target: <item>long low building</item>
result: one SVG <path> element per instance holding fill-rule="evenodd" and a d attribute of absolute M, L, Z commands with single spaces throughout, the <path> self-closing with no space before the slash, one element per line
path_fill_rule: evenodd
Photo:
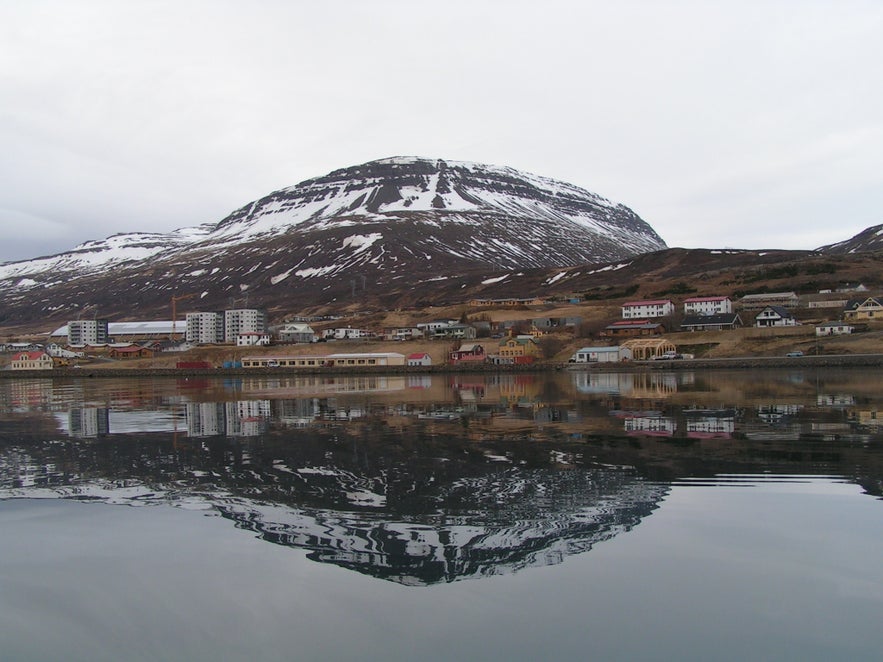
<path fill-rule="evenodd" d="M 733 329 L 743 326 L 741 318 L 737 313 L 722 313 L 724 314 L 706 315 L 686 315 L 681 323 L 681 330 L 686 331 L 718 330 Z"/>
<path fill-rule="evenodd" d="M 117 340 L 122 338 L 133 339 L 167 338 L 173 336 L 184 336 L 186 328 L 186 320 L 181 320 L 174 322 L 170 320 L 154 321 L 108 322 L 107 335 Z M 49 335 L 53 338 L 69 337 L 69 325 L 63 325 L 55 330 Z"/>
<path fill-rule="evenodd" d="M 632 354 L 631 350 L 625 347 L 617 346 L 598 346 L 596 347 L 585 347 L 580 349 L 571 357 L 570 362 L 575 363 L 595 363 L 618 362 L 632 359 Z"/>
<path fill-rule="evenodd" d="M 405 366 L 405 355 L 397 353 L 345 353 L 339 354 L 308 356 L 259 356 L 243 357 L 242 362 L 243 368 L 262 368 L 285 367 L 295 368 L 380 366 Z"/>

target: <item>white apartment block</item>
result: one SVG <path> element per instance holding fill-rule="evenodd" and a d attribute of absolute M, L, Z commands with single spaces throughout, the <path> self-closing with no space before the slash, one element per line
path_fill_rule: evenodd
<path fill-rule="evenodd" d="M 647 301 L 638 301 L 628 302 L 622 305 L 622 319 L 643 319 L 663 317 L 675 313 L 675 306 L 671 300 L 649 300 Z"/>
<path fill-rule="evenodd" d="M 108 321 L 105 319 L 89 319 L 85 320 L 73 320 L 68 322 L 68 344 L 77 346 L 103 344 L 110 342 L 108 331 Z"/>
<path fill-rule="evenodd" d="M 731 298 L 724 296 L 713 296 L 709 297 L 697 297 L 684 300 L 684 311 L 685 315 L 698 315 L 705 316 L 723 314 L 730 314 L 733 312 Z"/>
<path fill-rule="evenodd" d="M 234 309 L 224 311 L 224 338 L 226 342 L 236 342 L 237 337 L 241 334 L 246 333 L 258 333 L 262 334 L 267 332 L 266 312 L 256 309 Z"/>
<path fill-rule="evenodd" d="M 220 312 L 192 312 L 186 314 L 186 327 L 185 338 L 188 343 L 199 344 L 212 344 L 219 343 L 224 341 L 224 313 Z"/>

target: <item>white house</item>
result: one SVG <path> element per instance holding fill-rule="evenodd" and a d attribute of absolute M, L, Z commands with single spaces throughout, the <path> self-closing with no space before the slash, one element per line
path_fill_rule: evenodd
<path fill-rule="evenodd" d="M 663 317 L 675 313 L 675 306 L 671 300 L 652 300 L 627 302 L 622 305 L 622 319 L 642 319 Z"/>
<path fill-rule="evenodd" d="M 404 341 L 423 337 L 424 333 L 422 330 L 416 327 L 405 327 L 403 328 L 394 328 L 391 332 L 387 334 L 388 339 L 399 341 Z"/>
<path fill-rule="evenodd" d="M 290 343 L 311 343 L 316 340 L 316 336 L 315 332 L 310 325 L 303 323 L 287 323 L 280 327 L 276 332 L 280 341 Z"/>
<path fill-rule="evenodd" d="M 271 338 L 269 333 L 248 332 L 243 332 L 236 335 L 236 347 L 263 346 L 268 346 L 271 342 Z"/>
<path fill-rule="evenodd" d="M 785 307 L 781 306 L 767 306 L 755 317 L 755 327 L 779 327 L 794 326 L 799 325 L 797 321 Z"/>
<path fill-rule="evenodd" d="M 14 342 L 10 343 L 7 343 L 0 345 L 3 352 L 8 352 L 12 353 L 30 351 L 38 351 L 43 349 L 43 345 L 36 343 L 29 343 Z"/>
<path fill-rule="evenodd" d="M 726 296 L 710 296 L 708 297 L 697 297 L 689 298 L 684 301 L 684 315 L 708 315 L 729 314 L 733 312 L 731 299 Z"/>
<path fill-rule="evenodd" d="M 351 328 L 336 328 L 334 329 L 327 329 L 323 331 L 323 338 L 336 340 L 355 339 L 361 339 L 370 337 L 371 333 L 367 330 Z"/>
<path fill-rule="evenodd" d="M 598 347 L 585 347 L 578 350 L 571 357 L 570 362 L 577 363 L 595 363 L 618 362 L 632 359 L 632 352 L 629 348 L 620 346 L 600 346 Z"/>
<path fill-rule="evenodd" d="M 55 343 L 50 343 L 46 345 L 45 352 L 54 358 L 84 358 L 84 352 L 77 352 L 68 350 Z"/>
<path fill-rule="evenodd" d="M 853 326 L 840 322 L 831 322 L 819 325 L 815 328 L 816 336 L 826 336 L 850 334 L 855 330 Z"/>
<path fill-rule="evenodd" d="M 457 319 L 448 319 L 446 320 L 435 320 L 428 322 L 423 322 L 416 325 L 424 334 L 430 333 L 434 333 L 439 330 L 459 323 Z"/>
<path fill-rule="evenodd" d="M 432 361 L 431 356 L 424 352 L 422 353 L 413 353 L 408 355 L 406 359 L 406 366 L 432 366 Z"/>
<path fill-rule="evenodd" d="M 457 323 L 438 328 L 433 331 L 433 337 L 437 339 L 448 338 L 474 340 L 477 336 L 477 332 L 475 328 L 469 325 Z"/>

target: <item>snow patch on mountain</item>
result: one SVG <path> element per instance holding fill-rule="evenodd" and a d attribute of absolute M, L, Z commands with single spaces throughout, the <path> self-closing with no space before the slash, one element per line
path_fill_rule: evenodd
<path fill-rule="evenodd" d="M 511 274 L 506 274 L 502 276 L 489 278 L 482 281 L 481 280 L 481 284 L 486 285 L 498 283 L 503 281 L 508 278 Z"/>
<path fill-rule="evenodd" d="M 0 306 L 32 307 L 38 317 L 50 311 L 72 310 L 79 300 L 95 301 L 104 315 L 128 310 L 122 298 L 111 293 L 137 289 L 141 306 L 164 307 L 174 292 L 207 292 L 201 306 L 223 305 L 237 289 L 268 305 L 289 306 L 308 301 L 324 305 L 351 299 L 358 288 L 370 297 L 391 295 L 430 276 L 440 279 L 542 268 L 609 263 L 666 247 L 658 234 L 631 210 L 573 185 L 503 167 L 411 157 L 394 157 L 342 169 L 271 193 L 237 209 L 216 224 L 181 229 L 165 234 L 136 232 L 85 243 L 66 253 L 0 266 Z M 313 288 L 290 287 L 292 274 L 302 280 L 313 279 Z"/>
<path fill-rule="evenodd" d="M 354 253 L 359 253 L 371 247 L 374 243 L 382 238 L 382 233 L 373 233 L 368 235 L 352 235 L 344 239 L 342 243 L 343 248 L 353 248 L 355 249 Z"/>

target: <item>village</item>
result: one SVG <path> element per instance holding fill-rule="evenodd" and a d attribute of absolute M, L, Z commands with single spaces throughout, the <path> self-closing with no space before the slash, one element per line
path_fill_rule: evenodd
<path fill-rule="evenodd" d="M 281 324 L 269 326 L 266 311 L 255 308 L 187 312 L 183 320 L 113 322 L 98 317 L 70 320 L 44 338 L 14 339 L 0 344 L 8 370 L 49 370 L 72 367 L 174 367 L 180 369 L 231 368 L 303 368 L 468 365 L 515 366 L 609 363 L 690 359 L 720 345 L 721 333 L 741 338 L 764 338 L 764 346 L 779 347 L 769 339 L 800 340 L 810 353 L 821 353 L 820 339 L 873 331 L 875 322 L 883 318 L 883 296 L 868 296 L 860 284 L 846 291 L 824 292 L 809 297 L 790 292 L 748 294 L 734 301 L 730 296 L 693 296 L 677 302 L 669 298 L 628 301 L 618 304 L 618 319 L 611 319 L 616 309 L 572 298 L 560 303 L 540 298 L 475 299 L 460 307 L 460 316 L 426 319 L 405 325 L 376 328 L 355 324 L 359 317 L 293 317 Z M 788 345 L 787 356 L 802 356 L 805 352 Z M 716 342 L 703 342 L 702 338 L 714 334 Z M 333 347 L 347 351 L 325 351 Z"/>

